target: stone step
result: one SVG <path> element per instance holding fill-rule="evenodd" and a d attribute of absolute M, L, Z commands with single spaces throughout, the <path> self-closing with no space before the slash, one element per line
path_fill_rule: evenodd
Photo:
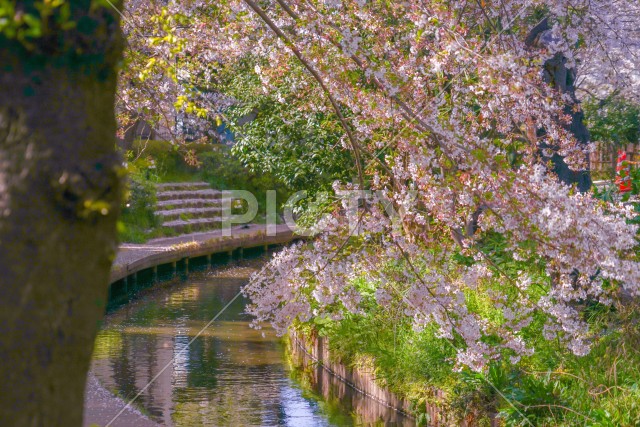
<path fill-rule="evenodd" d="M 210 200 L 219 199 L 223 196 L 223 192 L 218 190 L 208 189 L 202 189 L 200 190 L 186 190 L 164 191 L 157 192 L 157 200 L 160 201 L 172 200 L 181 199 L 206 199 Z"/>
<path fill-rule="evenodd" d="M 155 211 L 155 215 L 159 217 L 163 221 L 170 221 L 179 219 L 183 216 L 187 216 L 189 219 L 200 218 L 213 218 L 220 217 L 222 213 L 222 206 L 212 206 L 214 207 L 191 208 L 187 208 L 164 210 Z"/>
<path fill-rule="evenodd" d="M 218 207 L 222 205 L 224 198 L 211 199 L 191 198 L 185 198 L 181 199 L 173 199 L 160 201 L 155 204 L 159 211 L 167 210 L 180 209 L 195 208 Z"/>
<path fill-rule="evenodd" d="M 221 227 L 222 217 L 216 218 L 198 218 L 186 220 L 174 220 L 162 224 L 162 227 L 170 229 L 176 233 L 188 233 L 196 231 L 218 229 Z"/>
<path fill-rule="evenodd" d="M 156 189 L 159 191 L 167 191 L 190 190 L 195 190 L 210 189 L 210 185 L 205 182 L 174 182 L 172 183 L 160 183 L 156 184 Z"/>

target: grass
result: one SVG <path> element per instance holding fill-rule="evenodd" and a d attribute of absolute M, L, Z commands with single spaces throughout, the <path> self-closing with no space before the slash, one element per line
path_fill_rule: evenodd
<path fill-rule="evenodd" d="M 581 357 L 568 354 L 552 342 L 516 366 L 496 361 L 484 375 L 467 371 L 455 372 L 452 360 L 455 355 L 454 348 L 435 336 L 435 330 L 415 331 L 408 322 L 399 318 L 390 324 L 388 314 L 378 312 L 365 315 L 351 315 L 339 322 L 331 322 L 304 328 L 310 328 L 328 337 L 332 356 L 349 366 L 373 364 L 377 380 L 393 392 L 410 400 L 417 418 L 424 426 L 427 421 L 424 412 L 426 402 L 435 403 L 451 416 L 450 423 L 456 425 L 463 420 L 472 420 L 474 425 L 488 425 L 492 414 L 499 413 L 505 425 L 566 426 L 590 425 L 595 426 L 640 426 L 640 330 L 634 320 L 629 326 L 605 336 L 596 344 L 589 355 Z M 445 399 L 436 398 L 434 389 L 445 391 Z"/>
<path fill-rule="evenodd" d="M 489 425 L 496 413 L 503 425 L 512 426 L 640 426 L 640 306 L 637 302 L 627 302 L 613 310 L 596 306 L 586 311 L 585 317 L 594 332 L 591 353 L 582 357 L 575 356 L 556 341 L 546 341 L 540 331 L 544 320 L 541 315 L 534 318 L 529 329 L 523 331 L 522 336 L 535 350 L 533 355 L 524 357 L 516 364 L 510 363 L 508 356 L 491 362 L 483 374 L 455 367 L 456 346 L 462 346 L 461 342 L 451 342 L 438 338 L 436 328 L 428 325 L 425 329 L 416 330 L 404 313 L 401 301 L 394 300 L 380 307 L 371 296 L 375 286 L 364 279 L 354 279 L 353 284 L 363 297 L 362 314 L 345 313 L 341 321 L 332 321 L 325 317 L 315 317 L 308 323 L 296 325 L 307 335 L 318 334 L 328 337 L 331 355 L 348 366 L 373 366 L 377 380 L 391 391 L 409 400 L 420 425 L 426 425 L 428 421 L 425 411 L 427 403 L 437 404 L 448 416 L 447 425 L 458 425 L 464 421 L 473 425 Z M 487 303 L 485 292 L 502 284 L 492 280 L 467 294 L 467 305 L 470 310 L 493 322 L 502 322 L 492 305 Z M 503 266 L 522 267 L 506 259 Z M 434 390 L 444 391 L 444 398 L 437 396 Z M 528 271 L 533 272 L 537 267 L 530 263 Z M 504 256 L 496 249 L 496 256 Z"/>

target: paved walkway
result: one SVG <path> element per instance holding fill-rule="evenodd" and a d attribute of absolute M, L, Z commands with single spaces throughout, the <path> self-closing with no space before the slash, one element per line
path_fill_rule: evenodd
<path fill-rule="evenodd" d="M 221 230 L 216 230 L 189 234 L 173 237 L 154 239 L 144 244 L 125 244 L 121 246 L 112 269 L 111 282 L 117 281 L 138 271 L 157 265 L 178 261 L 183 258 L 192 258 L 214 253 L 224 252 L 242 247 L 247 248 L 264 245 L 282 244 L 289 242 L 294 238 L 294 234 L 287 225 L 277 225 L 275 235 L 266 236 L 266 225 L 254 224 L 250 224 L 232 228 L 232 236 L 223 236 Z"/>
<path fill-rule="evenodd" d="M 200 243 L 222 237 L 222 230 L 213 230 L 215 231 L 201 232 L 171 237 L 153 239 L 143 244 L 135 244 L 125 243 L 120 246 L 118 253 L 114 262 L 114 269 L 115 269 L 141 259 L 153 253 L 170 251 L 178 245 L 195 242 Z M 232 232 L 234 237 L 254 234 L 265 229 L 264 225 L 250 224 L 245 227 L 233 227 Z"/>
<path fill-rule="evenodd" d="M 85 395 L 83 427 L 96 426 L 104 427 L 117 415 L 120 410 L 126 406 L 126 402 L 119 398 L 103 387 L 93 373 L 90 372 L 87 379 Z M 158 427 L 159 425 L 142 414 L 134 408 L 128 408 L 113 421 L 110 427 Z"/>

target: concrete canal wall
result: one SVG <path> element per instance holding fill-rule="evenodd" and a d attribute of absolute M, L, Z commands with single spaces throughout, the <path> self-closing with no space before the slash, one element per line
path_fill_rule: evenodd
<path fill-rule="evenodd" d="M 290 242 L 299 238 L 285 225 L 276 226 L 275 233 L 267 234 L 266 226 L 253 224 L 233 229 L 230 236 L 223 236 L 221 230 L 152 240 L 145 244 L 124 244 L 120 248 L 112 268 L 110 281 L 108 303 L 125 301 L 138 291 L 158 281 L 167 280 L 179 275 L 186 275 L 191 270 L 202 269 L 266 252 L 270 249 Z"/>
<path fill-rule="evenodd" d="M 300 366 L 309 367 L 313 365 L 326 371 L 350 387 L 372 399 L 407 416 L 411 416 L 412 411 L 409 402 L 399 397 L 385 388 L 378 385 L 375 380 L 375 374 L 370 370 L 358 367 L 348 367 L 331 357 L 327 338 L 315 336 L 311 337 L 292 330 L 289 334 L 290 342 L 290 349 L 295 363 Z"/>
<path fill-rule="evenodd" d="M 424 408 L 418 411 L 414 410 L 409 401 L 393 393 L 378 383 L 373 369 L 362 367 L 348 367 L 331 355 L 329 343 L 327 337 L 308 336 L 292 330 L 289 334 L 289 346 L 294 364 L 302 368 L 313 370 L 314 383 L 318 383 L 323 393 L 344 395 L 345 391 L 339 387 L 331 387 L 329 376 L 336 378 L 344 384 L 406 417 L 412 419 L 416 413 L 426 412 L 428 427 L 438 427 L 454 425 L 465 427 L 478 426 L 472 415 L 464 420 L 452 420 L 445 410 L 446 406 L 437 402 L 445 402 L 445 393 L 441 390 L 431 390 L 430 402 L 424 403 Z M 374 424 L 380 418 L 375 408 L 366 407 L 366 402 L 356 402 L 354 406 L 361 406 L 355 409 L 365 417 L 364 422 Z M 491 427 L 498 427 L 500 423 L 496 416 L 491 419 Z M 404 418 L 399 418 L 394 425 L 403 426 L 407 424 Z M 329 374 L 323 376 L 323 371 Z"/>

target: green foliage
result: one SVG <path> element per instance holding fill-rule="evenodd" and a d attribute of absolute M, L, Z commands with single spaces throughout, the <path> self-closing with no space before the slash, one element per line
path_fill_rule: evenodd
<path fill-rule="evenodd" d="M 102 80 L 112 75 L 121 54 L 118 29 L 118 13 L 114 9 L 121 6 L 121 1 L 108 2 L 101 0 L 70 1 L 64 0 L 33 0 L 16 2 L 15 0 L 0 0 L 0 49 L 21 56 L 27 68 L 39 68 L 50 65 L 97 73 L 97 77 Z M 9 67 L 15 64 L 3 64 Z"/>
<path fill-rule="evenodd" d="M 154 207 L 156 202 L 155 193 L 155 187 L 138 172 L 134 172 L 129 175 L 127 190 L 124 200 L 124 204 L 119 224 L 119 228 L 120 240 L 125 242 L 138 243 L 146 241 L 153 232 L 154 228 L 158 226 L 158 222 L 154 214 Z"/>
<path fill-rule="evenodd" d="M 596 101 L 592 100 L 585 103 L 583 107 L 585 114 L 586 124 L 589 129 L 591 135 L 591 139 L 598 142 L 608 144 L 615 146 L 623 146 L 640 142 L 640 105 L 631 102 L 619 97 L 610 97 L 602 101 Z"/>
<path fill-rule="evenodd" d="M 277 94 L 264 95 L 261 89 L 261 82 L 254 70 L 258 64 L 251 58 L 246 58 L 238 63 L 230 64 L 224 69 L 219 70 L 219 90 L 237 100 L 237 104 L 225 113 L 236 136 L 233 153 L 255 173 L 268 173 L 292 189 L 313 192 L 325 189 L 336 179 L 349 180 L 354 176 L 354 164 L 350 152 L 342 147 L 341 138 L 345 132 L 335 116 L 314 109 L 309 110 L 308 104 L 301 105 L 300 88 L 290 87 L 288 79 L 284 79 Z M 293 62 L 290 71 L 293 75 L 302 73 L 300 65 Z M 325 103 L 320 98 L 317 103 Z"/>
<path fill-rule="evenodd" d="M 509 425 L 526 425 L 522 417 L 523 413 L 533 425 L 564 425 L 631 426 L 640 424 L 640 412 L 638 384 L 640 383 L 639 356 L 636 350 L 639 336 L 637 326 L 613 332 L 598 341 L 590 354 L 584 357 L 579 357 L 567 354 L 549 343 L 517 369 L 504 366 L 500 367 L 510 379 L 506 382 L 498 384 L 501 391 L 507 399 L 500 406 L 501 412 Z"/>
<path fill-rule="evenodd" d="M 297 225 L 304 228 L 312 228 L 317 224 L 323 216 L 331 213 L 335 207 L 335 196 L 330 192 L 318 192 L 308 191 L 302 194 L 306 197 L 299 200 L 290 199 L 286 205 L 286 208 L 291 209 L 296 221 Z"/>
<path fill-rule="evenodd" d="M 156 182 L 181 182 L 198 181 L 198 168 L 194 165 L 186 162 L 189 152 L 196 154 L 212 149 L 210 144 L 192 144 L 180 146 L 167 141 L 149 140 L 138 140 L 134 142 L 132 149 L 127 156 L 132 169 L 134 171 L 144 172 L 145 176 L 149 181 Z"/>
<path fill-rule="evenodd" d="M 601 189 L 599 189 L 594 185 L 593 188 L 594 196 L 599 199 L 606 202 L 614 202 L 618 194 L 618 190 L 615 184 L 610 184 L 612 185 L 607 185 Z"/>
<path fill-rule="evenodd" d="M 321 114 L 309 115 L 296 111 L 286 111 L 286 106 L 270 100 L 265 100 L 234 111 L 234 116 L 247 112 L 248 107 L 253 107 L 257 113 L 256 118 L 238 129 L 238 140 L 233 152 L 255 170 L 271 173 L 292 188 L 301 189 L 317 189 L 318 185 L 325 188 L 336 179 L 348 178 L 352 161 L 349 154 L 340 147 L 338 130 L 334 126 L 332 119 Z"/>
<path fill-rule="evenodd" d="M 259 213 L 266 214 L 266 195 L 268 190 L 275 190 L 278 203 L 280 207 L 288 197 L 287 187 L 280 182 L 271 174 L 258 172 L 246 167 L 238 157 L 227 147 L 219 144 L 215 149 L 201 154 L 197 158 L 201 161 L 200 172 L 200 177 L 215 188 L 226 190 L 236 189 L 249 191 L 256 196 L 259 206 Z"/>
<path fill-rule="evenodd" d="M 624 148 L 630 144 L 638 144 L 640 140 L 640 105 L 614 94 L 603 100 L 590 99 L 583 103 L 583 110 L 585 114 L 585 124 L 589 130 L 591 140 L 598 144 L 601 149 L 608 153 L 615 153 L 617 149 Z M 613 167 L 604 170 L 592 172 L 595 178 L 607 180 L 613 178 L 615 171 Z M 608 194 L 603 194 L 605 199 L 609 199 Z"/>
<path fill-rule="evenodd" d="M 9 0 L 0 0 L 0 34 L 9 39 L 15 39 L 29 49 L 35 49 L 33 41 L 47 35 L 46 32 L 57 29 L 65 31 L 76 27 L 77 23 L 71 20 L 71 10 L 70 3 L 62 0 L 22 2 L 19 8 L 15 1 Z M 52 23 L 54 28 L 50 28 Z"/>

